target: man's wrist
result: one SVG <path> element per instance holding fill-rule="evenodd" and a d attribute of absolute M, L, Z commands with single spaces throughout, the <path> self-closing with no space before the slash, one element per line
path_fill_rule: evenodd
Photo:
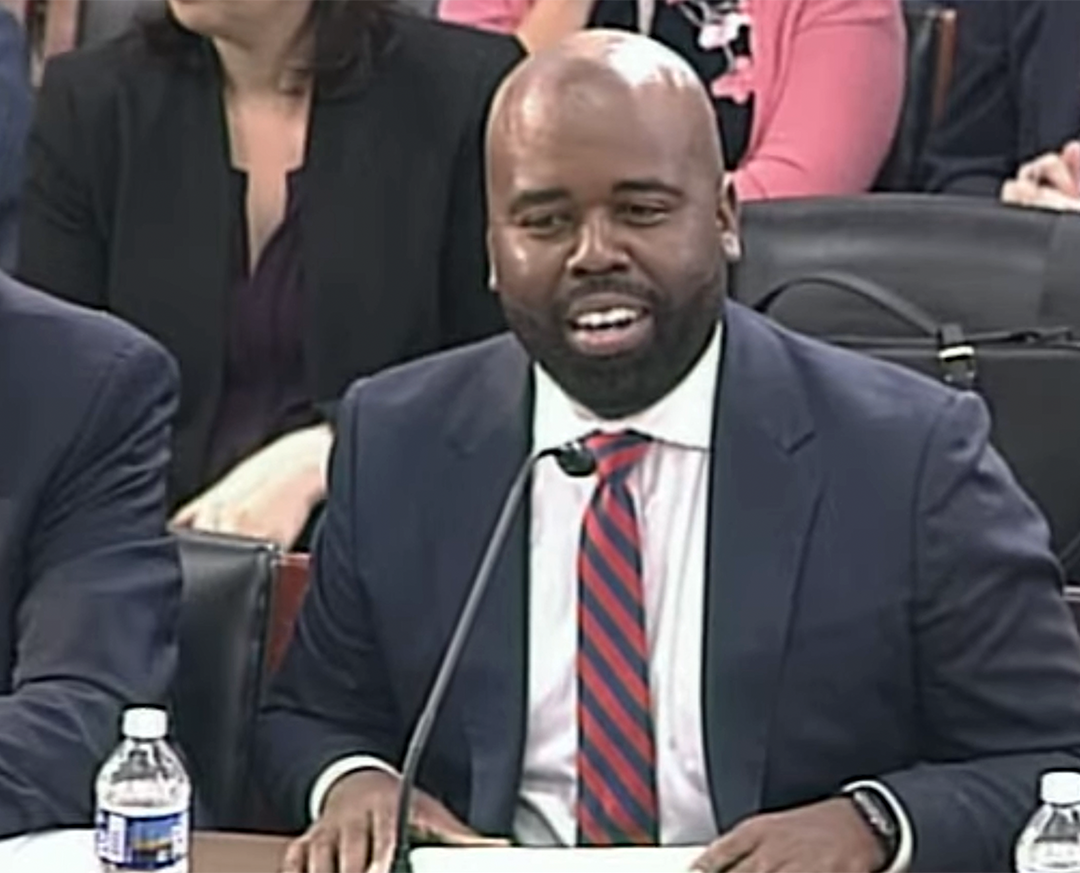
<path fill-rule="evenodd" d="M 908 814 L 899 800 L 890 788 L 879 780 L 861 780 L 844 786 L 841 794 L 849 797 L 853 792 L 864 789 L 869 791 L 871 796 L 877 799 L 888 812 L 896 826 L 898 837 L 895 851 L 886 858 L 882 869 L 887 873 L 902 873 L 909 869 L 914 852 L 915 835 Z M 858 806 L 853 803 L 857 811 Z"/>
<path fill-rule="evenodd" d="M 855 811 L 881 849 L 880 863 L 873 869 L 877 871 L 884 871 L 896 855 L 899 847 L 899 825 L 889 808 L 875 796 L 869 788 L 861 787 L 845 794 L 846 800 L 851 803 Z"/>
<path fill-rule="evenodd" d="M 341 758 L 328 765 L 318 776 L 309 794 L 309 814 L 311 821 L 317 820 L 322 813 L 327 797 L 335 785 L 346 776 L 354 772 L 375 769 L 396 776 L 400 775 L 394 767 L 381 759 L 370 755 L 354 755 Z"/>

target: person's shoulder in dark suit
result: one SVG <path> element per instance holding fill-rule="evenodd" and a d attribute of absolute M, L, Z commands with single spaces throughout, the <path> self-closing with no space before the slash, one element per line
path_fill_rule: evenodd
<path fill-rule="evenodd" d="M 442 22 L 402 10 L 388 12 L 388 38 L 369 75 L 378 76 L 388 64 L 397 72 L 408 70 L 416 83 L 432 90 L 434 98 L 479 99 L 489 96 L 494 86 L 525 53 L 515 38 Z M 152 95 L 178 73 L 176 59 L 149 46 L 144 31 L 136 26 L 104 42 L 83 47 L 50 58 L 44 72 L 44 87 L 61 83 L 78 92 L 80 114 L 89 119 L 123 111 L 124 96 L 138 93 Z M 446 75 L 451 67 L 454 75 Z"/>
<path fill-rule="evenodd" d="M 166 530 L 165 495 L 171 420 L 176 407 L 178 387 L 174 363 L 157 344 L 115 318 L 55 300 L 0 275 L 0 563 L 0 835 L 90 823 L 93 774 L 117 740 L 121 710 L 127 705 L 164 702 L 176 663 L 175 629 L 181 585 L 175 543 Z"/>
<path fill-rule="evenodd" d="M 1072 99 L 1073 111 L 1044 117 L 1048 104 L 1064 104 L 1055 93 L 1061 90 L 1073 94 L 1072 81 L 1079 70 L 1072 45 L 1080 38 L 1080 17 L 1075 4 L 1046 0 L 956 0 L 956 50 L 946 103 L 941 117 L 930 132 L 920 170 L 922 188 L 928 192 L 997 197 L 1002 186 L 1024 162 L 1045 151 L 1057 150 L 1080 129 L 1080 101 Z"/>
<path fill-rule="evenodd" d="M 418 69 L 425 70 L 432 78 L 432 84 L 437 87 L 456 83 L 473 77 L 501 79 L 509 68 L 523 56 L 523 49 L 515 38 L 399 11 L 391 15 L 391 26 L 397 39 L 396 48 Z M 452 64 L 461 79 L 447 79 L 445 72 L 448 64 Z"/>
<path fill-rule="evenodd" d="M 19 243 L 17 277 L 52 294 L 97 307 L 109 307 L 107 252 L 123 220 L 126 186 L 142 184 L 141 178 L 129 178 L 136 151 L 165 131 L 178 136 L 178 108 L 190 95 L 190 77 L 203 78 L 195 88 L 211 99 L 221 85 L 217 63 L 209 62 L 210 49 L 194 60 L 152 44 L 146 27 L 137 24 L 111 39 L 54 56 L 44 68 L 28 142 L 24 190 L 24 222 L 30 227 Z M 460 191 L 462 240 L 451 238 L 446 245 L 448 262 L 443 269 L 449 284 L 460 274 L 470 282 L 484 251 L 474 252 L 477 191 L 480 185 L 481 139 L 488 106 L 500 81 L 525 54 L 517 39 L 432 20 L 403 9 L 386 13 L 387 36 L 368 69 L 360 67 L 341 77 L 354 97 L 375 82 L 394 91 L 397 112 L 406 117 L 433 155 L 445 147 L 459 153 L 454 184 Z M 366 100 L 353 100 L 362 123 L 372 122 L 365 115 Z M 358 215 L 365 214 L 365 204 L 355 204 Z M 174 232 L 184 235 L 183 221 Z"/>

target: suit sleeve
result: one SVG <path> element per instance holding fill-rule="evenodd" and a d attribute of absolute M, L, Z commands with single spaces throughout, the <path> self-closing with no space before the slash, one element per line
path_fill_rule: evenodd
<path fill-rule="evenodd" d="M 1012 58 L 1015 35 L 1013 6 L 1012 2 L 984 2 L 980 0 L 967 0 L 958 6 L 957 43 L 954 71 L 943 118 L 928 139 L 923 170 L 926 190 L 932 192 L 997 197 L 1001 186 L 1018 168 L 1019 119 L 1017 71 L 1022 60 Z"/>
<path fill-rule="evenodd" d="M 21 27 L 12 14 L 0 7 L 0 269 L 11 270 L 14 264 L 17 228 L 19 191 L 23 177 L 23 162 L 24 144 L 30 121 L 32 96 L 29 75 L 29 58 Z"/>
<path fill-rule="evenodd" d="M 448 347 L 479 339 L 505 329 L 497 298 L 489 287 L 489 275 L 485 238 L 486 218 L 484 185 L 483 140 L 488 107 L 501 80 L 522 55 L 520 47 L 511 39 L 500 39 L 492 44 L 490 56 L 480 67 L 480 71 L 470 90 L 470 110 L 456 163 L 455 176 L 445 228 L 441 293 L 442 327 L 442 347 Z"/>
<path fill-rule="evenodd" d="M 262 779 L 271 799 L 294 828 L 306 827 L 311 790 L 320 774 L 332 763 L 352 755 L 368 755 L 390 762 L 400 762 L 402 729 L 380 650 L 378 635 L 365 591 L 353 534 L 360 522 L 353 510 L 362 485 L 356 473 L 363 444 L 356 431 L 363 391 L 355 387 L 341 404 L 331 464 L 328 501 L 312 557 L 312 577 L 290 645 L 260 713 L 256 733 L 256 754 Z"/>
<path fill-rule="evenodd" d="M 0 835 L 58 826 L 85 826 L 91 819 L 95 772 L 118 740 L 120 714 L 125 705 L 165 703 L 177 656 L 175 634 L 180 591 L 180 568 L 174 542 L 166 532 L 165 494 L 171 419 L 176 406 L 177 378 L 170 360 L 157 347 L 142 342 L 114 359 L 68 452 L 51 474 L 25 546 L 26 585 L 14 615 L 17 643 L 11 693 L 0 698 Z"/>
<path fill-rule="evenodd" d="M 91 169 L 97 165 L 95 139 L 103 135 L 100 118 L 91 121 L 93 101 L 76 92 L 65 55 L 48 63 L 38 95 L 35 116 L 27 144 L 16 275 L 27 284 L 72 301 L 95 307 L 106 307 L 107 253 L 106 228 L 92 193 Z"/>
<path fill-rule="evenodd" d="M 908 812 L 914 831 L 913 870 L 976 870 L 1011 869 L 1011 847 L 1037 800 L 1037 778 L 1044 770 L 1080 768 L 1080 641 L 1061 593 L 1061 573 L 1049 550 L 1047 525 L 988 442 L 989 420 L 985 407 L 975 395 L 957 394 L 942 414 L 927 444 L 914 519 L 917 579 L 912 614 L 920 695 L 919 765 L 881 778 Z"/>
<path fill-rule="evenodd" d="M 898 0 L 807 0 L 799 5 L 799 18 L 791 45 L 786 78 L 775 85 L 781 94 L 760 135 L 733 176 L 737 194 L 743 201 L 801 196 L 857 194 L 868 190 L 877 174 L 893 140 L 904 92 L 905 34 Z M 716 83 L 721 91 L 730 80 L 725 76 Z"/>

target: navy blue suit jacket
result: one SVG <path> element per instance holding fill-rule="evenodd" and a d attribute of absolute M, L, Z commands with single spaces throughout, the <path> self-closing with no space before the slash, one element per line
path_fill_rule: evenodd
<path fill-rule="evenodd" d="M 901 798 L 914 824 L 916 870 L 1008 869 L 1010 845 L 1036 799 L 1037 774 L 1046 768 L 1080 766 L 1080 644 L 1062 596 L 1044 521 L 987 442 L 988 416 L 981 401 L 900 369 L 792 334 L 730 303 L 715 421 L 704 633 L 703 706 L 706 756 L 718 832 L 755 812 L 802 804 L 832 795 L 851 779 L 879 777 Z M 516 340 L 506 336 L 385 373 L 353 388 L 342 408 L 327 513 L 317 547 L 315 573 L 290 649 L 259 722 L 258 757 L 270 789 L 299 824 L 316 774 L 339 756 L 365 752 L 398 763 L 509 482 L 529 449 L 531 398 L 530 364 Z M 522 517 L 498 568 L 432 740 L 420 783 L 483 833 L 508 834 L 520 778 L 526 715 L 527 523 Z"/>
<path fill-rule="evenodd" d="M 23 160 L 25 141 L 30 126 L 32 99 L 29 69 L 29 56 L 22 28 L 10 12 L 0 6 L 0 270 L 13 269 L 15 257 L 19 195 L 23 180 Z"/>
<path fill-rule="evenodd" d="M 166 534 L 165 491 L 170 419 L 176 406 L 177 378 L 171 359 L 152 341 L 112 317 L 81 309 L 30 290 L 0 274 L 0 836 L 61 825 L 87 825 L 91 821 L 94 772 L 119 738 L 120 713 L 125 704 L 163 702 L 175 665 L 175 627 L 181 587 L 175 543 Z"/>
<path fill-rule="evenodd" d="M 996 196 L 1003 182 L 1012 177 L 1022 163 L 1046 151 L 1055 151 L 1080 134 L 1080 3 L 1054 0 L 962 0 L 958 4 L 957 56 L 945 115 L 928 142 L 924 171 L 927 191 Z"/>

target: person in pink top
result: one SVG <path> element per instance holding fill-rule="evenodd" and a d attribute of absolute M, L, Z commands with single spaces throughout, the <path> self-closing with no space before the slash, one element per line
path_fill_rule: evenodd
<path fill-rule="evenodd" d="M 538 51 L 583 27 L 615 27 L 645 32 L 679 51 L 691 62 L 710 89 L 724 133 L 728 162 L 740 200 L 861 193 L 871 186 L 892 143 L 904 92 L 905 35 L 899 0 L 440 0 L 439 15 L 445 20 L 516 35 L 529 51 Z"/>

